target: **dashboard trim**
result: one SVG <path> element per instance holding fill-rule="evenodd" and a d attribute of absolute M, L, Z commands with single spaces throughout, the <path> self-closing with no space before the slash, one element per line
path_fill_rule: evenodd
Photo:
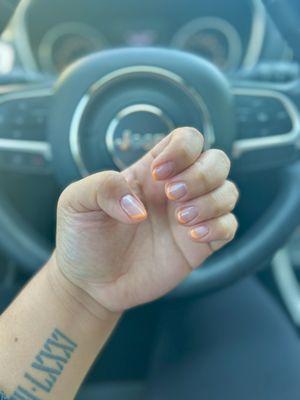
<path fill-rule="evenodd" d="M 20 59 L 23 68 L 28 72 L 39 72 L 38 66 L 33 54 L 32 49 L 29 42 L 29 38 L 26 26 L 27 13 L 31 0 L 22 0 L 19 4 L 11 21 L 7 28 L 2 35 L 4 39 L 10 42 L 12 41 L 17 51 L 17 54 Z"/>
<path fill-rule="evenodd" d="M 31 0 L 23 0 L 19 5 L 8 27 L 3 34 L 3 39 L 13 42 L 17 50 L 18 55 L 22 63 L 23 68 L 27 71 L 31 71 L 39 72 L 40 70 L 38 66 L 37 61 L 34 57 L 31 46 L 30 45 L 28 33 L 26 26 L 27 13 Z M 266 12 L 262 2 L 262 0 L 251 0 L 253 11 L 253 20 L 249 43 L 244 59 L 242 61 L 242 65 L 246 68 L 251 68 L 257 63 L 261 54 L 265 37 L 266 25 Z M 12 38 L 12 31 L 15 36 Z"/>
<path fill-rule="evenodd" d="M 3 151 L 18 151 L 23 153 L 36 154 L 40 154 L 44 156 L 47 160 L 51 160 L 51 150 L 50 146 L 47 142 L 35 141 L 24 140 L 4 139 L 0 139 L 0 152 Z"/>
<path fill-rule="evenodd" d="M 252 22 L 252 29 L 246 54 L 242 63 L 243 67 L 247 69 L 251 69 L 253 67 L 257 64 L 261 55 L 265 38 L 266 28 L 267 25 L 266 12 L 265 8 L 261 0 L 252 0 L 253 13 Z"/>

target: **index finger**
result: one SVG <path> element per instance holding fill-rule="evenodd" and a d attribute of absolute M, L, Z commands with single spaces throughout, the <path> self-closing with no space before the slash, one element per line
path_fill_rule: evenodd
<path fill-rule="evenodd" d="M 188 127 L 176 129 L 171 133 L 166 141 L 166 146 L 161 146 L 159 145 L 152 150 L 152 155 L 154 159 L 151 166 L 153 178 L 156 180 L 166 180 L 178 174 L 186 169 L 194 163 L 199 157 L 203 149 L 204 141 L 203 135 L 199 131 L 194 128 Z"/>

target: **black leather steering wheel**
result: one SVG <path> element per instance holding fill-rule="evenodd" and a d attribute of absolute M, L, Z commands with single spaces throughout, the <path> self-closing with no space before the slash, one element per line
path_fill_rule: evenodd
<path fill-rule="evenodd" d="M 86 58 L 76 63 L 61 76 L 56 84 L 28 85 L 21 88 L 11 88 L 0 96 L 0 107 L 9 117 L 14 110 L 20 110 L 26 122 L 21 128 L 28 129 L 29 120 L 34 132 L 25 140 L 0 137 L 0 155 L 5 158 L 15 154 L 21 155 L 32 169 L 42 171 L 53 170 L 62 188 L 76 179 L 99 170 L 124 168 L 139 157 L 173 128 L 177 126 L 193 125 L 204 133 L 207 145 L 222 148 L 232 157 L 233 174 L 242 174 L 250 171 L 280 168 L 280 184 L 277 196 L 261 219 L 244 235 L 211 259 L 168 296 L 172 299 L 194 295 L 226 285 L 257 269 L 283 245 L 300 221 L 300 165 L 297 161 L 299 157 L 300 129 L 299 109 L 300 99 L 300 85 L 299 81 L 286 85 L 280 85 L 262 82 L 234 80 L 228 81 L 216 67 L 201 58 L 177 50 L 140 48 L 105 51 Z M 0 242 L 3 248 L 28 271 L 34 272 L 47 260 L 52 248 L 18 215 L 2 194 L 0 200 Z M 37 138 L 39 130 L 46 130 L 44 116 L 47 115 L 47 141 L 41 136 Z M 270 118 L 268 130 L 265 129 L 265 118 Z"/>

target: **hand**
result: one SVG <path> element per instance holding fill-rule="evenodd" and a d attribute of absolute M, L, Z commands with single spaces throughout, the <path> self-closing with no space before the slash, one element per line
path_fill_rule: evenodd
<path fill-rule="evenodd" d="M 237 202 L 238 192 L 234 184 L 227 180 L 230 164 L 228 157 L 221 150 L 210 150 L 203 152 L 203 136 L 193 128 L 181 128 L 174 131 L 141 159 L 133 165 L 120 173 L 111 171 L 98 173 L 72 184 L 62 193 L 58 205 L 57 245 L 55 254 L 58 267 L 73 284 L 80 288 L 105 308 L 113 312 L 121 312 L 126 309 L 158 298 L 177 286 L 191 271 L 201 265 L 207 257 L 233 239 L 237 228 L 237 221 L 231 212 Z"/>

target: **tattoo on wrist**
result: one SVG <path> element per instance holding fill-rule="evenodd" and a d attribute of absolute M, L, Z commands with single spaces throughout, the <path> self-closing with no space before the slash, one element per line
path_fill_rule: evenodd
<path fill-rule="evenodd" d="M 44 344 L 42 350 L 38 353 L 30 367 L 30 368 L 24 375 L 24 381 L 22 385 L 18 386 L 10 398 L 10 400 L 42 400 L 41 396 L 49 394 L 54 387 L 58 379 L 63 372 L 65 367 L 68 363 L 77 347 L 77 344 L 58 329 L 55 329 L 51 335 Z"/>

